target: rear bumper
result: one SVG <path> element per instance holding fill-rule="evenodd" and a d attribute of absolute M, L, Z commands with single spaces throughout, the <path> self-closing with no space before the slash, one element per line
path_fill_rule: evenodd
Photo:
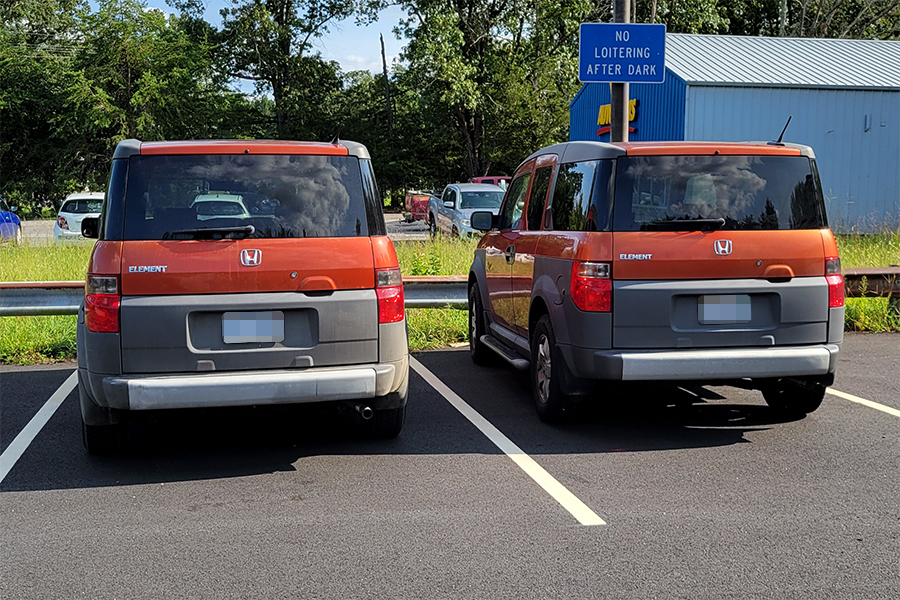
<path fill-rule="evenodd" d="M 85 373 L 92 379 L 92 388 L 96 391 L 99 384 L 103 398 L 94 398 L 99 405 L 126 410 L 142 410 L 310 403 L 344 400 L 363 400 L 379 398 L 406 388 L 408 377 L 408 358 L 399 361 L 349 367 L 319 368 L 299 370 L 275 370 L 201 374 L 160 374 L 140 376 L 98 376 Z M 386 408 L 381 406 L 375 401 L 372 408 Z"/>
<path fill-rule="evenodd" d="M 810 346 L 752 348 L 618 351 L 614 350 L 597 350 L 560 344 L 560 350 L 574 374 L 582 378 L 631 381 L 695 381 L 752 378 L 795 377 L 826 375 L 835 371 L 840 348 L 839 344 L 822 344 Z"/>

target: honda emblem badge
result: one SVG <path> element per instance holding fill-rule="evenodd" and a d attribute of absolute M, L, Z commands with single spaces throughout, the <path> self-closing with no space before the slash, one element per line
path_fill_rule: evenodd
<path fill-rule="evenodd" d="M 716 255 L 730 255 L 732 252 L 732 240 L 721 239 L 714 242 L 714 247 Z"/>
<path fill-rule="evenodd" d="M 249 267 L 254 266 L 258 266 L 261 264 L 262 254 L 260 250 L 256 249 L 243 249 L 240 254 L 241 264 Z"/>

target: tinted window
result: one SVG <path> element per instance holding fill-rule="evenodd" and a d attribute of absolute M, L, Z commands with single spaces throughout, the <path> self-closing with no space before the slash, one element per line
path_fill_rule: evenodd
<path fill-rule="evenodd" d="M 810 159 L 803 157 L 767 156 L 653 156 L 649 157 L 625 157 L 618 159 L 616 182 L 615 230 L 625 231 L 691 228 L 690 221 L 723 219 L 725 224 L 718 229 L 738 230 L 812 229 L 826 227 L 823 196 L 817 178 L 811 169 Z"/>
<path fill-rule="evenodd" d="M 501 189 L 496 191 L 465 191 L 461 193 L 461 200 L 459 208 L 464 209 L 490 209 L 499 208 L 503 198 L 504 193 Z"/>
<path fill-rule="evenodd" d="M 345 156 L 278 155 L 179 155 L 175 156 L 138 156 L 130 158 L 125 206 L 124 239 L 132 240 L 181 239 L 204 235 L 203 229 L 244 228 L 242 235 L 259 238 L 329 237 L 366 236 L 369 231 L 359 162 L 358 158 Z"/>
<path fill-rule="evenodd" d="M 369 232 L 369 235 L 386 235 L 386 228 L 383 213 L 383 201 L 379 192 L 370 159 L 360 159 L 359 162 L 362 179 L 363 190 L 366 206 L 366 213 Z"/>
<path fill-rule="evenodd" d="M 513 181 L 506 195 L 504 204 L 501 210 L 499 225 L 499 230 L 508 230 L 517 224 L 521 216 L 524 205 L 525 197 L 531 175 L 529 172 L 521 175 Z"/>
<path fill-rule="evenodd" d="M 80 200 L 70 200 L 65 202 L 59 212 L 64 212 L 74 214 L 78 214 L 99 213 L 102 206 L 102 200 L 78 199 Z"/>
<path fill-rule="evenodd" d="M 597 160 L 577 163 L 560 164 L 553 196 L 550 229 L 565 231 L 604 231 L 608 229 L 610 209 L 608 198 L 614 161 L 608 160 Z"/>
<path fill-rule="evenodd" d="M 551 181 L 553 168 L 552 166 L 540 167 L 535 172 L 534 181 L 532 185 L 531 193 L 528 205 L 527 224 L 528 230 L 539 230 L 542 223 L 545 203 L 548 189 Z"/>

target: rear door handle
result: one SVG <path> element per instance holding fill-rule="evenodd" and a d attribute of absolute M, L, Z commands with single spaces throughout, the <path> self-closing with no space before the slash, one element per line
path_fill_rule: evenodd
<path fill-rule="evenodd" d="M 516 252 L 514 245 L 509 245 L 506 249 L 505 253 L 506 261 L 510 265 L 514 264 L 515 260 Z"/>

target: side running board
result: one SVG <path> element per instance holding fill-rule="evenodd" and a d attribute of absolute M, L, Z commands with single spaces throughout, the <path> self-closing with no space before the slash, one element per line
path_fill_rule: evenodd
<path fill-rule="evenodd" d="M 529 360 L 525 359 L 508 349 L 497 339 L 490 335 L 486 334 L 480 338 L 481 343 L 492 350 L 514 367 L 519 370 L 527 370 L 530 365 Z"/>

